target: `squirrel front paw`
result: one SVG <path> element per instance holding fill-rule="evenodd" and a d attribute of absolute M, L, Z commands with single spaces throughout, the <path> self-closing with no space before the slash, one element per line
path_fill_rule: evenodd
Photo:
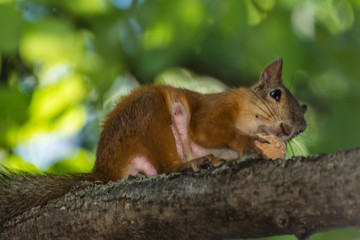
<path fill-rule="evenodd" d="M 255 151 L 261 153 L 262 153 L 262 149 L 258 147 L 258 145 L 254 142 L 259 142 L 263 144 L 268 144 L 269 142 L 265 139 L 260 136 L 253 134 L 240 134 L 232 143 L 230 147 L 235 150 L 237 151 L 239 159 L 240 158 L 241 158 L 247 153 L 250 151 Z"/>
<path fill-rule="evenodd" d="M 218 167 L 226 163 L 226 160 L 220 158 L 213 155 L 213 154 L 209 154 L 202 157 L 198 158 L 192 160 L 192 168 L 194 172 L 197 172 L 201 170 L 201 169 L 205 169 L 211 167 Z"/>

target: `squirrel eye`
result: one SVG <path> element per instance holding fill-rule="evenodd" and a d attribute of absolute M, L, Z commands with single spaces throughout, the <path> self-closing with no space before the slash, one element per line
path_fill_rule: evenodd
<path fill-rule="evenodd" d="M 282 93 L 280 89 L 276 89 L 270 92 L 270 96 L 276 100 L 278 102 L 280 101 L 281 95 Z"/>

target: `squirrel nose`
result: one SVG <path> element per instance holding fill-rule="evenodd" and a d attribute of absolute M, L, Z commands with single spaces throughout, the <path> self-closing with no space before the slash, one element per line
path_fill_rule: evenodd
<path fill-rule="evenodd" d="M 278 133 L 277 134 L 278 137 L 286 136 L 290 136 L 290 135 L 292 131 L 292 127 L 289 125 L 285 123 L 280 123 L 280 128 Z"/>

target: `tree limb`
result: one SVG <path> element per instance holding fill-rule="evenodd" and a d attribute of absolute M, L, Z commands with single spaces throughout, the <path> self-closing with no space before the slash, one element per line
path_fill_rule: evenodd
<path fill-rule="evenodd" d="M 168 175 L 160 175 L 149 178 L 137 177 L 105 184 L 99 183 L 82 182 L 75 185 L 71 191 L 61 198 L 52 201 L 44 206 L 34 208 L 6 222 L 0 234 L 0 238 L 19 239 L 168 239 L 210 239 L 233 238 L 250 238 L 288 234 L 294 234 L 300 239 L 307 239 L 311 234 L 329 229 L 360 225 L 360 148 L 331 154 L 311 156 L 306 158 L 298 157 L 288 160 L 248 160 L 229 163 L 217 169 L 205 170 L 197 174 L 175 173 Z"/>

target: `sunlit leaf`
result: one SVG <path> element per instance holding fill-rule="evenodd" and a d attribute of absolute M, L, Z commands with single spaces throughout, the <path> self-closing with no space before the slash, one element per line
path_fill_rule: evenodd
<path fill-rule="evenodd" d="M 84 0 L 75 0 L 77 1 L 69 0 L 64 0 L 65 5 L 72 11 L 77 14 L 86 15 L 100 14 L 105 13 L 107 9 L 108 11 L 109 5 L 108 7 L 109 4 L 107 0 L 90 0 L 92 1 Z"/>
<path fill-rule="evenodd" d="M 166 72 L 161 73 L 156 77 L 155 82 L 157 84 L 169 85 L 171 86 L 189 89 L 190 90 L 194 90 L 203 93 L 215 93 L 223 91 L 227 89 L 226 85 L 225 85 L 217 79 L 205 76 L 198 76 L 192 73 L 185 69 L 178 68 L 174 68 L 164 71 Z"/>
<path fill-rule="evenodd" d="M 324 1 L 318 1 L 318 7 L 316 12 L 316 16 L 321 23 L 326 26 L 331 33 L 336 34 L 342 33 L 352 27 L 354 22 L 354 12 L 352 7 L 349 1 L 345 0 L 328 0 Z"/>
<path fill-rule="evenodd" d="M 149 49 L 165 47 L 172 41 L 173 37 L 173 30 L 174 30 L 172 25 L 166 22 L 159 22 L 146 30 L 144 35 L 143 38 L 143 44 L 144 48 L 149 50 Z"/>
<path fill-rule="evenodd" d="M 292 17 L 291 19 L 294 30 L 298 37 L 305 40 L 310 39 L 314 39 L 315 37 L 315 10 L 314 3 L 309 1 L 303 1 L 295 6 L 293 9 L 292 13 Z"/>
<path fill-rule="evenodd" d="M 264 10 L 269 10 L 273 9 L 273 8 L 275 4 L 275 0 L 252 0 L 257 7 L 258 5 L 258 8 L 260 8 Z"/>
<path fill-rule="evenodd" d="M 261 22 L 267 15 L 267 11 L 272 9 L 274 7 L 275 1 L 276 0 L 246 0 L 246 2 L 248 13 L 248 21 L 250 25 L 255 25 Z"/>
<path fill-rule="evenodd" d="M 86 87 L 81 76 L 75 75 L 66 78 L 56 84 L 50 85 L 42 88 L 38 90 L 34 93 L 30 108 L 31 117 L 35 121 L 46 119 L 51 119 L 57 116 L 63 112 L 67 108 L 72 106 L 80 101 L 85 97 L 86 91 Z"/>
<path fill-rule="evenodd" d="M 179 3 L 178 12 L 181 16 L 181 19 L 188 25 L 194 27 L 198 26 L 203 21 L 204 15 L 203 5 L 199 4 L 199 2 L 190 0 L 186 0 L 184 1 L 180 1 Z"/>
<path fill-rule="evenodd" d="M 72 155 L 69 159 L 59 162 L 56 163 L 49 168 L 48 171 L 52 173 L 75 173 L 86 172 L 90 172 L 93 166 L 95 160 L 93 152 L 89 152 L 83 149 L 82 149 Z"/>
<path fill-rule="evenodd" d="M 86 118 L 87 110 L 85 106 L 81 105 L 78 105 L 71 108 L 67 108 L 69 109 L 63 113 L 54 123 L 54 128 L 56 131 L 60 131 L 64 136 L 69 136 L 74 135 L 80 131 L 84 126 L 86 122 Z"/>
<path fill-rule="evenodd" d="M 74 50 L 76 42 L 75 39 L 75 32 L 71 23 L 65 19 L 64 20 L 52 19 L 48 19 L 28 28 L 28 29 L 22 39 L 20 46 L 20 53 L 23 59 L 29 64 L 33 66 L 38 66 L 39 64 L 47 66 L 59 63 L 71 61 L 75 54 Z"/>
<path fill-rule="evenodd" d="M 287 148 L 286 159 L 291 158 L 295 156 L 307 156 L 309 155 L 309 151 L 303 142 L 303 140 L 299 137 L 292 139 L 290 143 L 288 145 L 287 143 Z"/>
<path fill-rule="evenodd" d="M 0 0 L 0 4 L 11 3 L 11 2 L 15 2 L 17 0 Z"/>

